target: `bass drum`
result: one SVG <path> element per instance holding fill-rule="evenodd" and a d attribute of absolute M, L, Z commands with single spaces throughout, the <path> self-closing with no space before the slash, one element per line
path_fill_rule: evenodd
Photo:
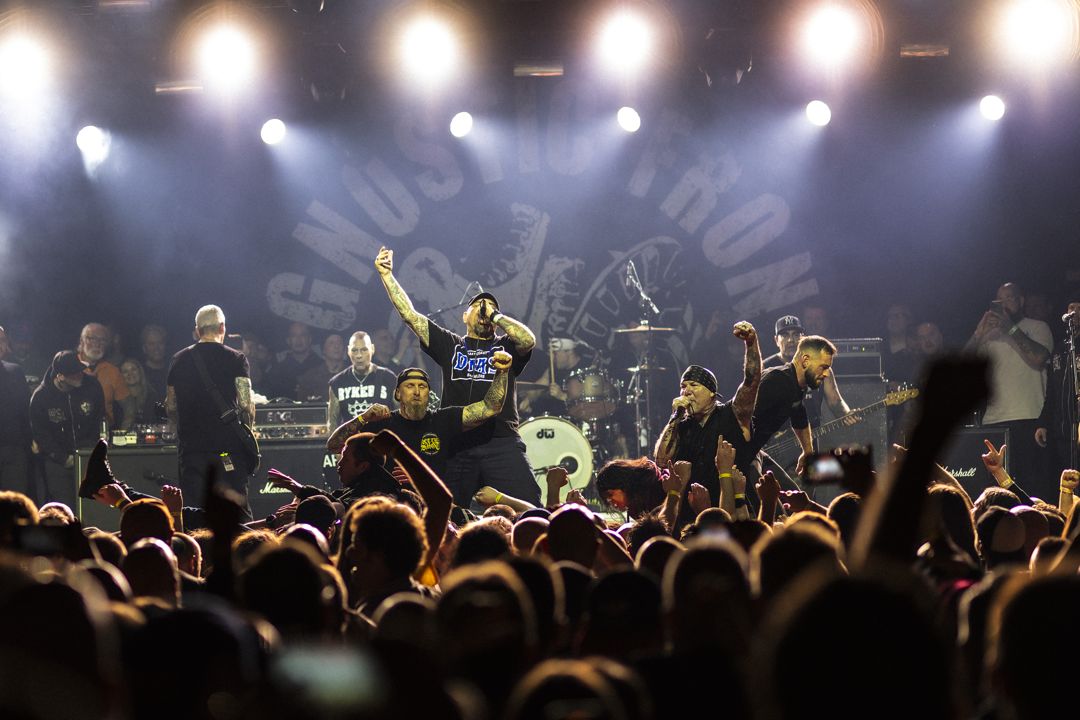
<path fill-rule="evenodd" d="M 553 416 L 541 416 L 527 420 L 519 426 L 518 431 L 526 447 L 526 454 L 542 494 L 546 491 L 546 473 L 551 467 L 562 466 L 568 471 L 569 484 L 560 491 L 560 502 L 565 500 L 566 493 L 571 489 L 584 490 L 591 481 L 593 470 L 593 458 L 591 445 L 578 427 L 568 420 Z"/>

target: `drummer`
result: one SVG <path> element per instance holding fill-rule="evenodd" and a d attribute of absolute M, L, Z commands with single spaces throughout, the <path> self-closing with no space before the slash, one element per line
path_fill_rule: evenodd
<path fill-rule="evenodd" d="M 548 343 L 549 357 L 549 364 L 531 389 L 525 390 L 525 383 L 519 383 L 519 409 L 521 413 L 529 416 L 550 415 L 568 417 L 566 382 L 575 371 L 589 366 L 593 358 L 592 352 L 587 358 L 586 352 L 592 350 L 589 346 L 569 338 L 552 338 Z M 552 366 L 554 370 L 554 378 L 550 377 Z"/>

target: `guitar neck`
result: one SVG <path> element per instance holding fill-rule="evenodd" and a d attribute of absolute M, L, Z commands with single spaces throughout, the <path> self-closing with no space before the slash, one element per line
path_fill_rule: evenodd
<path fill-rule="evenodd" d="M 854 410 L 846 416 L 838 418 L 814 428 L 811 432 L 813 438 L 817 438 L 832 431 L 844 426 L 844 419 L 853 415 L 858 416 L 859 421 L 863 420 L 862 415 L 885 405 L 887 400 L 883 399 L 864 407 Z"/>

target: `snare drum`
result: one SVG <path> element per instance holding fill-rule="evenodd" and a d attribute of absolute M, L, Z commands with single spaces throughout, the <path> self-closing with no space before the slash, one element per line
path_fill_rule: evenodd
<path fill-rule="evenodd" d="M 542 493 L 546 490 L 545 472 L 552 467 L 559 466 L 566 468 L 570 483 L 560 491 L 560 502 L 564 500 L 567 492 L 571 489 L 583 490 L 590 482 L 593 470 L 592 448 L 580 429 L 568 420 L 553 416 L 542 416 L 529 419 L 520 425 L 518 431 L 526 447 L 526 455 Z"/>
<path fill-rule="evenodd" d="M 609 376 L 605 370 L 597 366 L 591 366 L 573 371 L 565 382 L 564 387 L 567 394 L 567 409 L 572 417 L 581 421 L 594 421 L 608 416 L 616 411 L 619 401 L 619 387 Z"/>

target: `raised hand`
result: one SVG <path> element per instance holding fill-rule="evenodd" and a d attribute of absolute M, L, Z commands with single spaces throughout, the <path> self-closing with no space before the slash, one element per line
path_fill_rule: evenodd
<path fill-rule="evenodd" d="M 565 467 L 560 466 L 556 466 L 548 469 L 545 480 L 549 490 L 558 490 L 569 484 L 568 472 Z"/>
<path fill-rule="evenodd" d="M 302 487 L 301 484 L 289 476 L 272 467 L 267 473 L 267 478 L 272 486 L 288 490 L 294 493 Z"/>
<path fill-rule="evenodd" d="M 1075 492 L 1080 484 L 1080 471 L 1073 469 L 1066 469 L 1062 471 L 1060 478 L 1060 487 L 1071 491 Z"/>
<path fill-rule="evenodd" d="M 492 354 L 492 364 L 497 372 L 505 372 L 512 366 L 513 358 L 511 354 L 505 351 L 499 350 Z"/>
<path fill-rule="evenodd" d="M 183 496 L 181 488 L 169 485 L 162 485 L 162 500 L 171 515 L 178 515 L 182 513 L 183 503 Z"/>
<path fill-rule="evenodd" d="M 390 275 L 393 271 L 393 251 L 383 246 L 380 249 L 375 260 L 375 265 L 377 272 L 381 275 Z"/>
<path fill-rule="evenodd" d="M 722 435 L 718 439 L 715 457 L 715 464 L 718 473 L 726 473 L 731 472 L 734 464 L 735 454 L 735 450 L 733 446 L 724 439 Z"/>
<path fill-rule="evenodd" d="M 368 407 L 360 416 L 365 423 L 368 423 L 388 418 L 391 413 L 390 409 L 385 405 L 377 403 Z"/>
<path fill-rule="evenodd" d="M 482 486 L 474 495 L 474 499 L 480 504 L 487 506 L 491 506 L 497 504 L 502 497 L 502 493 L 490 486 Z"/>
<path fill-rule="evenodd" d="M 105 504 L 115 507 L 119 504 L 125 501 L 130 501 L 125 492 L 118 484 L 113 483 L 102 486 L 94 496 L 95 499 Z"/>
<path fill-rule="evenodd" d="M 757 336 L 756 330 L 752 324 L 746 321 L 740 321 L 734 324 L 732 332 L 733 335 L 746 343 L 750 343 L 756 340 Z"/>
<path fill-rule="evenodd" d="M 698 483 L 692 483 L 688 492 L 688 503 L 696 516 L 706 509 L 711 508 L 711 497 L 708 490 L 702 485 Z"/>
<path fill-rule="evenodd" d="M 798 490 L 785 490 L 780 492 L 780 498 L 782 501 L 784 509 L 790 513 L 796 513 L 810 508 L 810 500 L 804 491 Z"/>
<path fill-rule="evenodd" d="M 1007 446 L 1003 444 L 1000 448 L 995 448 L 994 444 L 988 439 L 984 439 L 984 443 L 989 452 L 980 455 L 984 465 L 989 472 L 993 474 L 1004 469 L 1004 463 Z"/>
<path fill-rule="evenodd" d="M 575 504 L 587 507 L 587 502 L 579 489 L 572 489 L 567 493 L 566 500 L 566 504 Z"/>
<path fill-rule="evenodd" d="M 755 484 L 755 489 L 762 506 L 775 507 L 778 501 L 781 492 L 779 483 L 771 470 L 762 474 Z"/>

